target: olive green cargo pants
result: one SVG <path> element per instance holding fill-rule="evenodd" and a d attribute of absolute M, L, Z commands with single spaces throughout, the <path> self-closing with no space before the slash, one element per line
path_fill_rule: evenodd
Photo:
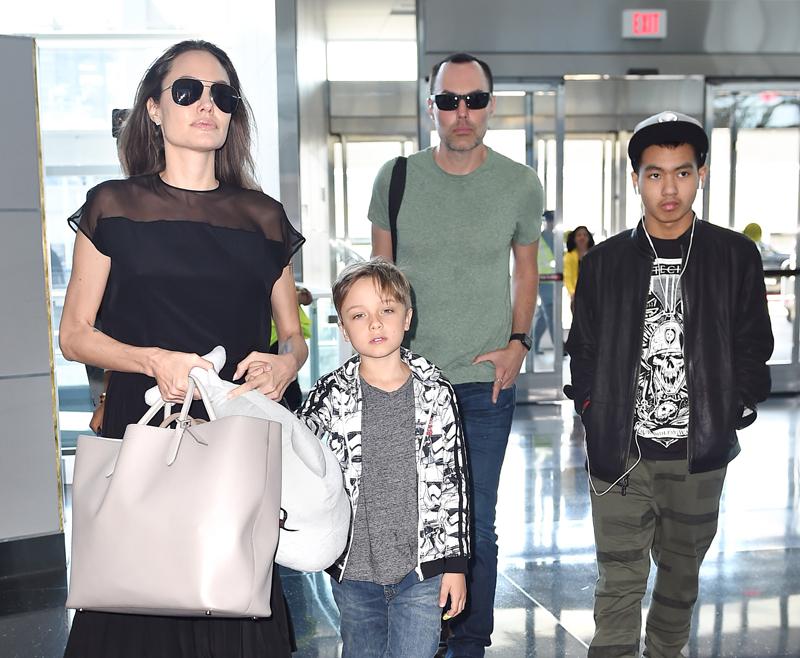
<path fill-rule="evenodd" d="M 644 657 L 653 658 L 677 658 L 688 640 L 693 607 L 698 595 L 699 570 L 703 559 L 716 533 L 720 500 L 726 468 L 706 473 L 688 474 L 686 460 L 664 461 L 642 460 L 629 475 L 624 496 L 620 484 L 601 497 L 591 492 L 592 510 L 598 569 L 594 609 L 596 630 L 588 654 L 589 658 L 621 658 L 638 657 L 641 632 L 641 603 L 646 590 L 652 556 L 658 569 L 646 624 Z M 593 477 L 596 490 L 603 493 L 610 485 Z"/>

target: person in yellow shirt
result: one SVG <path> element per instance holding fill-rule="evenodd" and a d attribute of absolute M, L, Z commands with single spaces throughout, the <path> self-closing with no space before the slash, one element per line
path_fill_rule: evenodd
<path fill-rule="evenodd" d="M 564 283 L 570 296 L 571 306 L 574 304 L 574 299 L 578 278 L 580 261 L 583 257 L 595 244 L 592 234 L 586 226 L 581 225 L 570 232 L 567 238 L 567 252 L 564 257 L 563 265 L 564 275 Z"/>

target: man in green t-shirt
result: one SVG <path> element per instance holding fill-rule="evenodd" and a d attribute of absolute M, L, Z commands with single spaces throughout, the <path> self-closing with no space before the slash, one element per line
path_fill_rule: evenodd
<path fill-rule="evenodd" d="M 468 583 L 468 600 L 466 612 L 452 622 L 447 657 L 482 657 L 491 640 L 497 568 L 497 537 L 495 533 L 495 511 L 499 478 L 513 416 L 516 378 L 531 344 L 529 335 L 538 287 L 537 253 L 544 194 L 536 172 L 493 151 L 482 143 L 495 106 L 489 65 L 466 53 L 448 57 L 432 69 L 428 110 L 441 143 L 408 157 L 405 188 L 397 220 L 397 264 L 407 275 L 413 287 L 416 323 L 409 334 L 411 349 L 437 364 L 453 384 L 459 404 L 470 461 L 472 505 L 475 531 Z M 383 165 L 375 181 L 368 215 L 373 225 L 373 255 L 393 258 L 388 207 L 390 182 L 395 159 Z M 513 271 L 509 276 L 509 258 L 513 252 Z"/>

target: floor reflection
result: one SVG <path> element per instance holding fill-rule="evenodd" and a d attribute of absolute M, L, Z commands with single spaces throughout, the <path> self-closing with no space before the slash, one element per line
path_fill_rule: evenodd
<path fill-rule="evenodd" d="M 742 454 L 730 465 L 721 506 L 719 531 L 702 568 L 700 597 L 695 609 L 693 631 L 685 655 L 698 658 L 713 657 L 757 658 L 800 656 L 800 466 L 798 431 L 798 400 L 779 397 L 761 406 L 759 422 L 741 433 Z M 502 479 L 498 515 L 503 579 L 527 597 L 526 607 L 536 606 L 549 614 L 552 628 L 550 634 L 535 627 L 524 635 L 524 655 L 583 656 L 587 651 L 563 645 L 542 649 L 542 640 L 561 628 L 585 648 L 593 633 L 591 606 L 596 572 L 581 427 L 568 404 L 521 406 L 517 412 Z M 488 655 L 510 656 L 498 647 Z"/>
<path fill-rule="evenodd" d="M 500 539 L 500 576 L 498 582 L 494 643 L 486 655 L 495 658 L 539 657 L 584 657 L 593 629 L 591 607 L 596 570 L 581 428 L 567 403 L 518 406 L 502 477 L 497 522 Z M 798 436 L 799 400 L 779 397 L 761 406 L 759 422 L 741 433 L 742 453 L 730 466 L 722 502 L 719 529 L 702 569 L 701 589 L 686 655 L 692 658 L 774 658 L 800 655 L 800 440 Z M 0 579 L 0 654 L 5 658 L 53 658 L 62 654 L 70 617 L 64 612 L 65 576 L 61 573 L 14 581 Z M 284 586 L 293 614 L 298 641 L 297 658 L 336 658 L 339 654 L 336 613 L 326 576 L 283 571 Z"/>

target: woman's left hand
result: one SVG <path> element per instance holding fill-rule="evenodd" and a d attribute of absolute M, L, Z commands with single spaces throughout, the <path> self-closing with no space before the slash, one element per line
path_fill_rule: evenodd
<path fill-rule="evenodd" d="M 233 379 L 236 380 L 244 376 L 245 382 L 230 392 L 228 397 L 232 398 L 252 390 L 257 390 L 269 398 L 276 401 L 281 399 L 287 386 L 296 378 L 298 373 L 297 362 L 292 354 L 277 355 L 253 351 L 238 364 Z"/>

